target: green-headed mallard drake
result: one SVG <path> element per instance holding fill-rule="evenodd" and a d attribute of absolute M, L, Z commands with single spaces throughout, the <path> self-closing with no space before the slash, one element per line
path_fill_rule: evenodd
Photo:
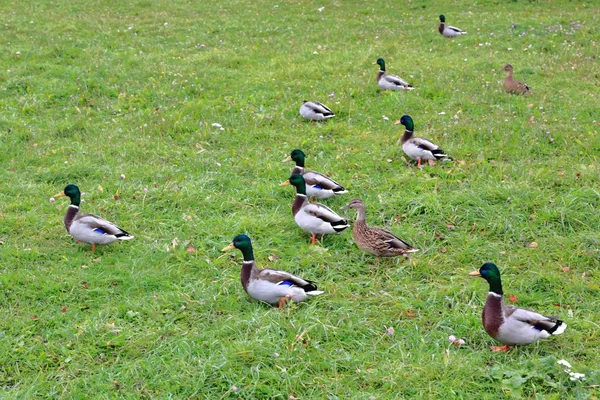
<path fill-rule="evenodd" d="M 445 23 L 445 18 L 444 14 L 439 16 L 440 22 L 440 24 L 438 29 L 440 33 L 441 34 L 447 38 L 451 38 L 465 34 L 467 34 L 468 33 L 458 28 L 451 26 L 446 26 Z"/>
<path fill-rule="evenodd" d="M 519 95 L 527 94 L 531 93 L 530 87 L 524 83 L 513 79 L 513 68 L 511 64 L 506 64 L 503 70 L 507 71 L 507 75 L 504 81 L 504 88 L 507 93 Z"/>
<path fill-rule="evenodd" d="M 53 197 L 69 197 L 71 201 L 64 219 L 64 225 L 71 236 L 81 242 L 92 244 L 92 251 L 95 251 L 97 245 L 103 245 L 118 241 L 134 239 L 134 237 L 116 225 L 102 218 L 92 214 L 79 214 L 81 192 L 76 185 L 70 184 L 65 187 L 63 192 L 57 194 Z"/>
<path fill-rule="evenodd" d="M 278 305 L 280 309 L 290 299 L 297 303 L 303 301 L 309 296 L 319 295 L 325 292 L 319 291 L 315 283 L 301 278 L 286 272 L 267 268 L 263 269 L 258 268 L 254 259 L 252 246 L 250 238 L 246 235 L 241 234 L 234 237 L 233 242 L 222 250 L 223 252 L 237 248 L 242 252 L 244 259 L 241 272 L 241 282 L 244 289 L 250 297 L 273 305 Z"/>
<path fill-rule="evenodd" d="M 319 199 L 325 199 L 337 195 L 348 193 L 344 187 L 326 175 L 313 171 L 305 171 L 305 154 L 302 150 L 294 149 L 291 153 L 290 157 L 286 158 L 283 162 L 294 161 L 296 165 L 291 174 L 297 174 L 302 175 L 305 181 L 306 185 L 307 196 Z"/>
<path fill-rule="evenodd" d="M 419 251 L 418 250 L 399 238 L 391 232 L 384 229 L 367 225 L 366 220 L 366 207 L 363 201 L 359 197 L 351 200 L 349 204 L 341 208 L 344 209 L 355 209 L 358 214 L 357 218 L 352 227 L 352 235 L 355 243 L 361 250 L 379 257 L 393 257 Z"/>
<path fill-rule="evenodd" d="M 384 90 L 413 90 L 414 88 L 407 82 L 401 78 L 395 75 L 390 75 L 386 73 L 385 62 L 383 58 L 379 58 L 374 64 L 379 64 L 380 69 L 377 75 L 377 81 L 380 88 Z"/>
<path fill-rule="evenodd" d="M 451 160 L 451 158 L 438 146 L 427 139 L 413 136 L 414 132 L 414 124 L 412 119 L 409 115 L 404 115 L 399 122 L 406 127 L 405 131 L 401 139 L 402 148 L 406 155 L 412 159 L 417 161 L 417 165 L 420 167 L 422 160 L 426 160 L 431 163 L 435 160 Z"/>
<path fill-rule="evenodd" d="M 323 104 L 319 102 L 313 101 L 303 101 L 299 111 L 302 116 L 309 120 L 314 121 L 320 121 L 332 118 L 336 115 L 327 107 Z"/>
<path fill-rule="evenodd" d="M 283 186 L 291 184 L 296 188 L 297 193 L 292 207 L 292 211 L 295 220 L 299 227 L 312 235 L 311 240 L 312 244 L 316 244 L 316 235 L 340 233 L 349 226 L 347 220 L 343 218 L 329 208 L 319 203 L 311 203 L 307 202 L 306 185 L 304 179 L 300 174 L 293 174 L 289 180 L 279 185 Z"/>
<path fill-rule="evenodd" d="M 488 262 L 484 264 L 478 271 L 473 271 L 469 275 L 483 277 L 489 284 L 489 291 L 482 315 L 482 320 L 484 328 L 491 337 L 505 344 L 504 346 L 492 346 L 493 351 L 505 351 L 509 349 L 509 345 L 520 345 L 529 344 L 538 340 L 563 333 L 567 326 L 564 322 L 554 317 L 547 317 L 529 310 L 508 306 L 504 302 L 500 273 L 496 265 Z"/>

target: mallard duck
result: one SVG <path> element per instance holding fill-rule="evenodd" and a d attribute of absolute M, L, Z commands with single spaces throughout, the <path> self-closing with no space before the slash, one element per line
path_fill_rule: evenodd
<path fill-rule="evenodd" d="M 320 121 L 332 118 L 336 115 L 327 107 L 323 104 L 319 102 L 313 101 L 303 101 L 299 111 L 302 116 L 309 120 L 314 121 Z"/>
<path fill-rule="evenodd" d="M 485 331 L 493 338 L 505 344 L 504 346 L 490 346 L 495 351 L 507 351 L 510 345 L 520 345 L 529 344 L 538 340 L 563 333 L 568 325 L 554 317 L 547 317 L 532 311 L 511 306 L 507 306 L 504 302 L 500 273 L 496 265 L 490 262 L 483 264 L 479 271 L 473 271 L 468 275 L 483 277 L 489 284 L 489 291 L 482 315 L 482 320 Z"/>
<path fill-rule="evenodd" d="M 92 244 L 92 251 L 96 251 L 96 246 L 107 244 L 117 241 L 128 240 L 133 239 L 134 237 L 116 225 L 102 218 L 92 214 L 79 214 L 81 192 L 76 185 L 70 184 L 65 187 L 63 192 L 54 195 L 54 197 L 69 197 L 71 201 L 64 219 L 64 224 L 69 234 L 78 241 Z"/>
<path fill-rule="evenodd" d="M 384 229 L 376 227 L 368 226 L 366 222 L 366 207 L 363 201 L 359 197 L 351 200 L 349 204 L 341 208 L 344 209 L 355 209 L 358 214 L 357 218 L 352 227 L 352 235 L 355 243 L 361 250 L 379 257 L 393 257 L 419 251 L 392 233 Z"/>
<path fill-rule="evenodd" d="M 286 272 L 267 268 L 263 269 L 258 268 L 254 259 L 252 246 L 250 238 L 246 235 L 241 234 L 234 237 L 233 242 L 222 250 L 224 252 L 237 248 L 242 252 L 244 259 L 241 272 L 241 282 L 244 289 L 250 297 L 283 308 L 284 304 L 290 299 L 297 303 L 303 301 L 309 296 L 315 296 L 325 292 L 319 291 L 315 283 L 301 278 Z"/>
<path fill-rule="evenodd" d="M 507 93 L 519 95 L 532 93 L 531 92 L 530 88 L 524 83 L 513 79 L 513 68 L 511 64 L 506 64 L 503 70 L 507 71 L 507 75 L 504 81 L 504 88 Z"/>
<path fill-rule="evenodd" d="M 286 158 L 283 162 L 295 161 L 296 165 L 291 174 L 297 174 L 302 175 L 305 181 L 306 185 L 307 196 L 319 199 L 325 199 L 337 195 L 348 193 L 345 188 L 326 175 L 313 171 L 305 171 L 305 154 L 302 150 L 294 149 L 291 153 L 290 157 Z"/>
<path fill-rule="evenodd" d="M 307 202 L 306 185 L 304 179 L 300 174 L 292 174 L 288 181 L 282 183 L 280 186 L 293 185 L 296 189 L 297 193 L 292 207 L 292 211 L 295 220 L 299 227 L 312 235 L 311 240 L 312 244 L 316 244 L 316 235 L 340 233 L 349 226 L 346 219 L 341 217 L 331 209 L 319 203 L 311 203 Z"/>
<path fill-rule="evenodd" d="M 438 29 L 440 33 L 441 34 L 447 38 L 452 38 L 461 35 L 466 34 L 468 33 L 458 28 L 451 26 L 446 26 L 445 23 L 445 18 L 444 14 L 439 16 L 440 22 L 440 24 Z"/>
<path fill-rule="evenodd" d="M 379 58 L 374 64 L 379 64 L 380 69 L 377 75 L 377 81 L 380 88 L 384 90 L 413 90 L 414 88 L 409 83 L 405 81 L 401 78 L 395 75 L 390 75 L 386 73 L 385 62 L 383 58 Z"/>
<path fill-rule="evenodd" d="M 422 160 L 426 160 L 430 162 L 430 164 L 435 160 L 451 160 L 451 158 L 438 146 L 425 138 L 413 137 L 414 129 L 414 124 L 412 118 L 405 114 L 400 120 L 400 124 L 404 125 L 406 129 L 401 139 L 402 148 L 406 155 L 412 159 L 417 161 L 417 166 L 420 167 Z"/>

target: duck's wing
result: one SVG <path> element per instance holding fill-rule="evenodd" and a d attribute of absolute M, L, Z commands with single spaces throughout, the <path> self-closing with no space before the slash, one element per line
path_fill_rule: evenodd
<path fill-rule="evenodd" d="M 409 138 L 408 144 L 409 143 L 424 150 L 432 152 L 435 150 L 439 149 L 439 146 L 438 146 L 432 142 L 427 139 L 419 137 L 414 137 L 410 139 Z"/>
<path fill-rule="evenodd" d="M 106 234 L 113 235 L 117 237 L 130 237 L 131 235 L 127 232 L 113 223 L 93 214 L 79 214 L 73 223 L 81 224 L 89 229 L 102 234 Z"/>
<path fill-rule="evenodd" d="M 347 224 L 347 221 L 332 210 L 328 207 L 322 204 L 318 203 L 308 203 L 303 209 L 307 214 L 313 217 L 320 219 L 333 225 L 339 225 L 340 223 Z"/>
<path fill-rule="evenodd" d="M 284 271 L 267 268 L 260 271 L 257 278 L 263 280 L 279 285 L 296 286 L 301 288 L 308 292 L 317 290 L 317 285 L 313 282 L 294 275 Z"/>
<path fill-rule="evenodd" d="M 334 116 L 334 114 L 331 109 L 330 109 L 322 103 L 314 101 L 310 101 L 305 103 L 305 105 L 315 112 L 324 116 Z"/>
<path fill-rule="evenodd" d="M 318 172 L 312 171 L 308 171 L 303 174 L 303 177 L 307 185 L 314 186 L 318 187 L 325 190 L 331 190 L 335 192 L 345 192 L 345 188 L 341 185 L 329 177 L 325 175 Z"/>
<path fill-rule="evenodd" d="M 548 317 L 540 314 L 533 311 L 515 307 L 513 306 L 504 306 L 504 314 L 505 324 L 509 325 L 516 322 L 528 324 L 537 329 L 546 331 L 551 334 L 558 334 L 563 332 L 566 325 L 556 317 Z M 564 328 L 560 329 L 564 324 Z"/>
<path fill-rule="evenodd" d="M 462 29 L 452 26 L 446 26 L 446 29 L 448 29 L 458 34 L 466 34 L 467 32 L 462 30 Z"/>
<path fill-rule="evenodd" d="M 412 89 L 412 86 L 407 82 L 401 78 L 399 76 L 386 74 L 381 78 L 383 79 L 389 83 L 395 86 L 399 87 Z"/>
<path fill-rule="evenodd" d="M 369 227 L 371 232 L 372 236 L 377 238 L 377 240 L 387 245 L 391 249 L 395 248 L 404 250 L 407 252 L 417 252 L 418 250 L 401 239 L 393 233 L 385 229 L 376 227 Z"/>

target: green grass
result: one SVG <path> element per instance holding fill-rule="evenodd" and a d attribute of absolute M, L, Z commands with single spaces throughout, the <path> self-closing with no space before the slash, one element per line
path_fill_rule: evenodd
<path fill-rule="evenodd" d="M 409 2 L 326 2 L 206 1 L 54 2 L 43 0 L 31 4 L 1 3 L 4 51 L 0 63 L 0 340 L 0 386 L 3 398 L 173 398 L 242 399 L 543 398 L 596 398 L 599 383 L 600 201 L 598 73 L 600 11 L 590 2 L 551 1 Z M 349 230 L 313 246 L 291 218 L 292 189 L 278 187 L 293 167 L 280 161 L 294 148 L 306 151 L 308 167 L 330 174 L 352 193 L 325 202 L 336 210 L 357 195 L 366 201 L 369 222 L 392 230 L 422 250 L 407 260 L 377 261 L 354 247 Z M 487 291 L 486 282 L 466 275 L 487 260 L 497 263 L 504 277 L 505 292 L 517 295 L 518 305 L 563 318 L 569 326 L 564 334 L 505 354 L 492 353 L 479 317 Z M 240 255 L 220 257 L 220 251 L 239 232 L 251 236 L 259 265 L 287 270 L 317 281 L 326 294 L 281 311 L 249 299 L 240 285 Z M 94 253 L 68 236 L 61 223 L 68 201 L 47 199 L 73 182 L 85 192 L 83 210 L 100 214 L 137 236 L 133 241 L 101 247 Z M 417 134 L 437 141 L 457 162 L 420 169 L 407 167 L 398 141 L 403 128 L 392 123 L 404 114 L 413 116 Z M 384 57 L 389 73 L 398 74 L 417 87 L 408 93 L 379 93 L 375 80 L 377 57 Z M 301 119 L 297 110 L 304 99 L 324 101 L 338 116 L 315 126 Z M 516 79 L 527 82 L 535 94 L 523 98 L 503 93 L 504 64 L 513 64 Z M 436 32 L 439 13 L 469 34 L 447 41 Z M 586 382 L 572 382 L 556 360 L 567 359 L 575 371 L 587 373 Z M 466 340 L 460 349 L 447 343 L 451 334 Z"/>

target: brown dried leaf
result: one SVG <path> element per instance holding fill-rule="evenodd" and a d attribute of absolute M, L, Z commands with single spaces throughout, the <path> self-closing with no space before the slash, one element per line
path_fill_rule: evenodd
<path fill-rule="evenodd" d="M 513 294 L 509 294 L 509 301 L 512 303 L 517 303 L 518 301 L 517 297 Z"/>

